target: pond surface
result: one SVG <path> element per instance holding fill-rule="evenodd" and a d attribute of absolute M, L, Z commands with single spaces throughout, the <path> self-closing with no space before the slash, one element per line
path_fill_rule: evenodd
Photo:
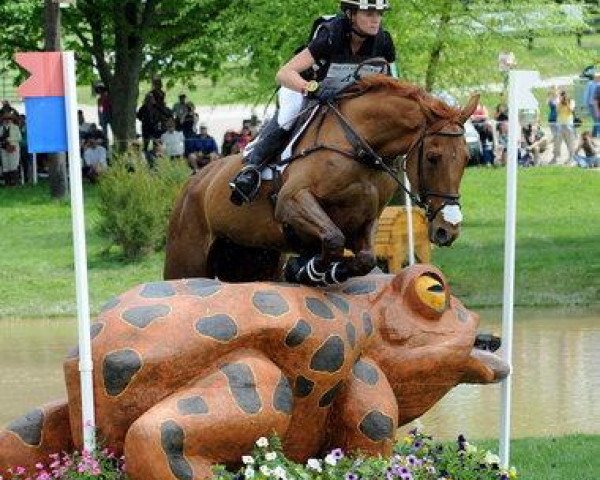
<path fill-rule="evenodd" d="M 600 309 L 596 308 L 587 311 L 517 310 L 515 322 L 512 432 L 514 437 L 560 435 L 570 433 L 600 433 Z M 67 352 L 77 341 L 75 320 L 36 320 L 0 320 L 0 425 L 5 425 L 30 409 L 58 398 L 66 397 L 62 369 L 62 361 Z M 500 386 L 461 385 L 457 387 L 419 421 L 424 430 L 437 438 L 452 438 L 462 432 L 472 439 L 496 438 L 499 432 Z M 501 311 L 482 311 L 481 331 L 500 332 Z"/>

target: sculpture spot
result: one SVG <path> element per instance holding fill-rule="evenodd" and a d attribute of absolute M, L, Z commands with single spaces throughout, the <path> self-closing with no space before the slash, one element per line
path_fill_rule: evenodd
<path fill-rule="evenodd" d="M 376 290 L 376 283 L 372 281 L 355 281 L 350 285 L 343 290 L 343 293 L 350 295 L 362 295 L 372 293 Z"/>
<path fill-rule="evenodd" d="M 186 282 L 186 286 L 189 291 L 191 295 L 202 297 L 208 297 L 216 293 L 222 289 L 222 285 L 220 281 L 211 279 L 193 279 Z"/>
<path fill-rule="evenodd" d="M 149 283 L 144 286 L 140 294 L 143 298 L 163 298 L 175 296 L 176 292 L 174 286 L 167 282 L 152 282 L 154 283 Z"/>
<path fill-rule="evenodd" d="M 345 348 L 343 340 L 338 336 L 330 336 L 327 340 L 316 352 L 311 359 L 310 368 L 315 371 L 328 372 L 333 373 L 338 371 L 344 363 L 344 354 Z"/>
<path fill-rule="evenodd" d="M 298 376 L 296 379 L 294 391 L 296 396 L 300 398 L 304 398 L 308 396 L 312 393 L 314 386 L 314 382 L 308 379 L 303 376 Z"/>
<path fill-rule="evenodd" d="M 369 313 L 368 312 L 364 312 L 362 316 L 363 328 L 364 334 L 368 337 L 372 335 L 373 331 L 373 325 L 371 317 Z"/>
<path fill-rule="evenodd" d="M 343 298 L 337 295 L 327 292 L 326 291 L 325 295 L 331 303 L 335 306 L 342 312 L 345 314 L 349 314 L 350 308 L 349 303 Z"/>
<path fill-rule="evenodd" d="M 292 413 L 293 403 L 293 394 L 292 389 L 289 382 L 287 378 L 282 374 L 278 384 L 274 393 L 273 404 L 274 408 L 278 411 L 284 413 L 288 415 Z"/>
<path fill-rule="evenodd" d="M 39 409 L 36 409 L 31 411 L 24 416 L 14 421 L 8 425 L 7 430 L 12 432 L 18 435 L 25 444 L 32 446 L 36 446 L 40 444 L 44 419 L 43 411 Z"/>
<path fill-rule="evenodd" d="M 112 309 L 116 307 L 120 302 L 120 301 L 119 297 L 113 297 L 104 304 L 101 308 L 101 312 L 104 312 Z"/>
<path fill-rule="evenodd" d="M 287 346 L 292 348 L 301 345 L 310 335 L 312 331 L 311 326 L 307 322 L 303 320 L 299 320 L 294 327 L 288 334 L 285 339 L 285 343 Z"/>
<path fill-rule="evenodd" d="M 278 292 L 272 291 L 259 291 L 254 294 L 253 299 L 253 304 L 261 313 L 272 316 L 281 316 L 289 311 L 289 306 L 287 302 Z"/>
<path fill-rule="evenodd" d="M 320 317 L 326 320 L 332 320 L 336 317 L 333 312 L 322 300 L 315 298 L 310 297 L 306 299 L 306 305 L 309 310 L 316 316 Z"/>
<path fill-rule="evenodd" d="M 459 307 L 456 309 L 458 318 L 461 323 L 467 323 L 469 319 L 469 314 L 463 308 Z"/>
<path fill-rule="evenodd" d="M 207 414 L 209 411 L 208 407 L 205 401 L 199 396 L 196 396 L 185 399 L 179 400 L 177 403 L 177 408 L 180 414 L 184 415 L 188 415 Z"/>
<path fill-rule="evenodd" d="M 192 468 L 184 456 L 184 443 L 185 435 L 183 429 L 175 422 L 170 420 L 165 422 L 161 426 L 161 446 L 167 457 L 170 469 L 174 476 L 179 480 L 192 480 L 194 476 Z"/>
<path fill-rule="evenodd" d="M 392 418 L 383 414 L 382 412 L 375 410 L 366 415 L 361 422 L 359 426 L 360 431 L 371 440 L 375 442 L 393 438 L 394 427 Z"/>
<path fill-rule="evenodd" d="M 100 334 L 104 327 L 104 322 L 97 322 L 92 324 L 90 328 L 90 339 L 92 340 Z M 69 350 L 67 354 L 67 358 L 79 358 L 79 345 L 73 347 Z"/>
<path fill-rule="evenodd" d="M 259 412 L 262 406 L 261 401 L 256 388 L 256 382 L 252 371 L 249 366 L 241 363 L 229 364 L 222 367 L 221 371 L 227 376 L 232 393 L 237 404 L 246 414 L 255 414 Z"/>
<path fill-rule="evenodd" d="M 340 381 L 332 388 L 324 394 L 321 398 L 319 402 L 319 407 L 325 407 L 330 406 L 339 391 L 340 390 L 343 383 L 344 382 Z"/>
<path fill-rule="evenodd" d="M 372 365 L 364 361 L 360 360 L 353 366 L 353 373 L 356 378 L 369 385 L 376 385 L 379 379 L 379 375 L 376 369 Z"/>
<path fill-rule="evenodd" d="M 90 337 L 92 340 L 98 336 L 100 334 L 104 327 L 104 323 L 102 322 L 97 322 L 93 324 L 92 324 L 90 328 Z"/>
<path fill-rule="evenodd" d="M 138 353 L 132 350 L 126 349 L 107 354 L 104 359 L 103 364 L 103 369 L 104 385 L 107 393 L 111 396 L 117 396 L 125 390 L 135 375 L 142 368 L 142 361 Z"/>
<path fill-rule="evenodd" d="M 196 322 L 196 330 L 201 334 L 212 338 L 219 341 L 225 342 L 229 341 L 237 336 L 238 331 L 236 323 L 232 318 L 224 314 L 219 314 L 214 316 L 201 318 Z"/>
<path fill-rule="evenodd" d="M 123 320 L 133 326 L 140 328 L 145 328 L 155 320 L 159 318 L 166 317 L 171 311 L 170 307 L 166 305 L 153 305 L 151 306 L 146 306 L 136 307 L 126 310 L 122 315 Z"/>
<path fill-rule="evenodd" d="M 354 326 L 350 321 L 346 326 L 346 330 L 348 341 L 351 347 L 354 348 L 356 343 L 356 330 Z"/>

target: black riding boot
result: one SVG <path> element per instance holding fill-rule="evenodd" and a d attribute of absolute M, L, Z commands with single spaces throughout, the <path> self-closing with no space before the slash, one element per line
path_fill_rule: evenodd
<path fill-rule="evenodd" d="M 260 180 L 262 167 L 280 151 L 289 137 L 290 132 L 280 127 L 277 121 L 277 114 L 268 123 L 264 125 L 256 139 L 252 142 L 250 150 L 244 160 L 245 165 L 242 169 L 230 183 L 229 185 L 232 190 L 231 201 L 236 205 L 240 205 L 243 203 L 250 203 L 256 198 L 260 185 Z"/>

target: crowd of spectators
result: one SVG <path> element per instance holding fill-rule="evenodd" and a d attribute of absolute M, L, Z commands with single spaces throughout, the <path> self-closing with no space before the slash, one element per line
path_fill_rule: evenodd
<path fill-rule="evenodd" d="M 576 114 L 576 101 L 569 96 L 567 91 L 553 87 L 548 90 L 547 103 L 548 110 L 547 129 L 542 126 L 538 111 L 524 111 L 519 113 L 519 122 L 521 126 L 521 136 L 519 140 L 517 153 L 519 166 L 533 166 L 561 164 L 570 166 L 595 167 L 599 166 L 598 150 L 594 138 L 600 135 L 598 119 L 600 115 L 600 87 L 586 93 L 592 100 L 588 106 L 592 116 L 593 126 L 591 131 L 586 130 L 578 135 L 578 129 L 583 124 Z M 495 108 L 493 115 L 489 114 L 487 108 L 480 103 L 471 117 L 471 121 L 479 135 L 481 150 L 481 164 L 489 167 L 506 164 L 508 144 L 508 128 L 509 112 L 506 104 L 502 100 Z M 567 156 L 561 156 L 562 144 L 566 146 Z M 600 83 L 600 73 L 596 78 L 596 88 Z"/>

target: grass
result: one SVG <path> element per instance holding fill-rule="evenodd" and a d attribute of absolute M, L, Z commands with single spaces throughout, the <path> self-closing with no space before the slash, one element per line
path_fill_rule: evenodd
<path fill-rule="evenodd" d="M 600 304 L 600 243 L 597 221 L 600 216 L 600 172 L 558 167 L 519 170 L 519 204 L 516 282 L 516 303 L 520 306 L 587 306 Z M 35 317 L 72 316 L 76 312 L 69 203 L 49 201 L 47 185 L 42 184 L 35 187 L 0 189 L 0 283 L 2 290 L 0 297 L 0 317 Z M 468 169 L 463 182 L 463 206 L 465 221 L 461 237 L 451 248 L 435 249 L 432 258 L 450 280 L 454 293 L 471 307 L 491 307 L 501 305 L 503 282 L 503 256 L 505 188 L 505 169 Z M 85 191 L 89 280 L 92 312 L 96 312 L 107 299 L 139 283 L 161 279 L 163 252 L 153 254 L 136 263 L 126 262 L 116 247 L 108 251 L 105 241 L 95 232 L 98 199 L 95 187 L 86 186 Z"/>
<path fill-rule="evenodd" d="M 570 435 L 562 437 L 545 439 L 533 438 L 513 440 L 511 444 L 511 464 L 517 468 L 518 478 L 524 480 L 597 480 L 600 476 L 600 436 L 588 435 Z M 475 441 L 475 446 L 498 452 L 498 443 L 494 441 Z"/>

